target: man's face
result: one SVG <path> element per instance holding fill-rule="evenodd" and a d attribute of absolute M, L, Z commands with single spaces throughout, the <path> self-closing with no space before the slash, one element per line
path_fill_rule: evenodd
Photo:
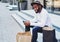
<path fill-rule="evenodd" d="M 37 12 L 39 7 L 37 6 L 39 5 L 35 4 L 32 6 L 35 11 L 36 12 Z"/>

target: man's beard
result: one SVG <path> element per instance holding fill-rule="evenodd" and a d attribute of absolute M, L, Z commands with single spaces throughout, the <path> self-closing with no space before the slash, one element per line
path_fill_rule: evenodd
<path fill-rule="evenodd" d="M 35 12 L 38 13 L 39 13 L 39 9 Z"/>
<path fill-rule="evenodd" d="M 39 13 L 40 13 L 42 9 L 43 8 L 38 8 L 38 10 L 34 12 Z"/>

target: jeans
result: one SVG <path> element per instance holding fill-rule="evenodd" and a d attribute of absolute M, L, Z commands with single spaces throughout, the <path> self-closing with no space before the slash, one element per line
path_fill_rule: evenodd
<path fill-rule="evenodd" d="M 25 31 L 30 31 L 30 27 L 33 27 L 32 35 L 32 39 L 31 42 L 37 42 L 38 32 L 41 32 L 42 34 L 42 27 L 34 26 L 26 26 Z"/>
<path fill-rule="evenodd" d="M 32 39 L 31 42 L 37 42 L 38 34 L 38 32 L 42 32 L 42 27 L 35 26 L 37 27 L 33 27 L 32 35 Z"/>

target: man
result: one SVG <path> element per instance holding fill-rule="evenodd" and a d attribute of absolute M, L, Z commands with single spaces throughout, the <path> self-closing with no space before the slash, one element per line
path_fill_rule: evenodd
<path fill-rule="evenodd" d="M 36 13 L 35 15 L 34 13 L 35 17 L 33 20 L 33 22 L 31 21 L 24 21 L 24 23 L 26 27 L 25 26 L 25 31 L 30 31 L 30 26 L 34 27 L 33 28 L 32 34 L 32 38 L 31 42 L 37 42 L 38 32 L 42 32 L 42 28 L 45 27 L 51 26 L 51 22 L 49 17 L 48 14 L 48 13 L 43 7 L 39 1 L 34 1 L 36 2 L 32 2 L 31 5 Z"/>

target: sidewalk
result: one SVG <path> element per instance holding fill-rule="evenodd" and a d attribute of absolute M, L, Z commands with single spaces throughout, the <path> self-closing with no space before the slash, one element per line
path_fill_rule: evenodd
<path fill-rule="evenodd" d="M 8 3 L 1 3 L 0 1 L 0 42 L 16 42 L 16 35 L 18 32 L 22 32 L 23 31 L 19 25 L 17 23 L 11 16 L 11 14 L 13 14 L 15 13 L 8 10 L 10 9 L 7 9 L 6 5 L 7 7 Z"/>

